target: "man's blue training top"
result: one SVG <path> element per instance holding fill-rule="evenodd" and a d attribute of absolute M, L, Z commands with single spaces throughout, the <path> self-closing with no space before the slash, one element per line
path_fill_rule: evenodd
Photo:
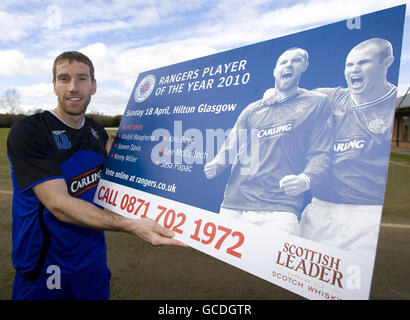
<path fill-rule="evenodd" d="M 70 195 L 92 203 L 96 188 L 103 169 L 103 164 L 106 156 L 105 145 L 108 137 L 103 127 L 86 117 L 83 126 L 79 129 L 75 129 L 65 124 L 54 114 L 48 111 L 44 111 L 16 122 L 10 130 L 7 142 L 8 154 L 11 164 L 11 174 L 13 185 L 12 231 L 12 256 L 13 264 L 18 273 L 27 279 L 36 279 L 40 273 L 44 274 L 49 265 L 59 265 L 62 275 L 73 275 L 106 266 L 106 252 L 105 237 L 103 231 L 92 230 L 57 220 L 54 215 L 43 206 L 32 190 L 33 186 L 48 180 L 61 178 L 65 180 Z"/>

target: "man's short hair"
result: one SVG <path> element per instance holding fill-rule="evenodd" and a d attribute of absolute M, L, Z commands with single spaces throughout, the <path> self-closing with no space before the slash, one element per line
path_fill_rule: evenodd
<path fill-rule="evenodd" d="M 370 47 L 374 47 L 375 49 L 374 51 L 376 56 L 380 59 L 380 62 L 382 62 L 387 58 L 391 56 L 393 56 L 393 49 L 391 43 L 387 40 L 380 38 L 371 38 L 360 43 L 354 47 L 351 51 L 355 50 L 356 49 L 364 49 Z"/>
<path fill-rule="evenodd" d="M 301 48 L 297 47 L 292 47 L 288 49 L 283 52 L 282 54 L 289 51 L 296 51 L 302 56 L 306 63 L 307 61 L 308 63 L 309 56 L 307 51 Z"/>
<path fill-rule="evenodd" d="M 81 62 L 89 66 L 91 80 L 94 81 L 94 67 L 92 61 L 85 55 L 79 52 L 75 51 L 66 51 L 68 52 L 64 52 L 58 56 L 56 58 L 53 65 L 53 81 L 57 80 L 56 79 L 56 68 L 57 64 L 61 63 L 62 61 L 67 60 L 71 63 L 74 61 Z"/>

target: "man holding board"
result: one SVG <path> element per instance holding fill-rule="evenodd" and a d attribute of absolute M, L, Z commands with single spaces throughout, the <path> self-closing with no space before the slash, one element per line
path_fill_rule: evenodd
<path fill-rule="evenodd" d="M 53 87 L 58 99 L 57 107 L 52 111 L 47 111 L 29 116 L 15 123 L 10 131 L 7 142 L 8 154 L 11 164 L 13 187 L 13 242 L 12 257 L 16 273 L 12 295 L 13 299 L 109 299 L 110 272 L 107 266 L 106 244 L 103 230 L 122 231 L 139 237 L 155 245 L 184 245 L 179 241 L 172 239 L 173 233 L 150 219 L 132 220 L 102 209 L 93 204 L 94 195 L 102 170 L 105 159 L 112 143 L 103 127 L 85 116 L 86 109 L 96 90 L 96 83 L 93 64 L 89 58 L 79 52 L 71 51 L 60 54 L 55 60 L 53 68 Z M 49 284 L 50 270 L 59 270 L 61 278 L 57 286 Z"/>

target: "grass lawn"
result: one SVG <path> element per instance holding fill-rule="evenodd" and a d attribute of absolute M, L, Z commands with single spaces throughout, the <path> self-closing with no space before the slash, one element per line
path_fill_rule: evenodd
<path fill-rule="evenodd" d="M 389 168 L 386 186 L 385 200 L 383 208 L 383 215 L 382 220 L 385 222 L 405 222 L 410 223 L 410 198 L 409 194 L 410 188 L 410 155 L 395 154 L 391 153 Z"/>
<path fill-rule="evenodd" d="M 301 297 L 250 274 L 190 248 L 165 247 L 157 248 L 128 235 L 114 232 L 106 232 L 109 265 L 112 272 L 111 291 L 111 299 L 301 299 Z M 371 299 L 410 299 L 410 280 L 408 264 L 410 253 L 408 240 L 410 231 L 401 229 L 386 229 L 381 232 L 373 282 Z M 9 129 L 0 128 L 0 299 L 10 299 L 14 271 L 11 262 L 11 195 L 10 166 L 6 153 L 6 138 Z M 385 203 L 383 211 L 383 222 L 410 224 L 410 155 L 391 154 L 388 174 Z M 395 272 L 391 272 L 393 266 Z"/>
<path fill-rule="evenodd" d="M 10 190 L 12 189 L 12 185 L 10 177 L 10 164 L 9 160 L 7 156 L 7 147 L 6 145 L 7 135 L 10 129 L 6 128 L 0 128 L 0 190 Z"/>

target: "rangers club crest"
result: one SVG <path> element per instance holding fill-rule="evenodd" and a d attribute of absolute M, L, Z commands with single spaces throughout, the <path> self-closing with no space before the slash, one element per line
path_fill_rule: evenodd
<path fill-rule="evenodd" d="M 156 79 L 154 75 L 149 75 L 145 77 L 138 83 L 138 84 L 135 91 L 134 98 L 137 103 L 138 103 L 142 102 L 148 98 L 154 89 L 156 81 Z"/>
<path fill-rule="evenodd" d="M 380 134 L 381 133 L 387 128 L 387 123 L 386 125 L 382 118 L 376 118 L 368 123 L 368 129 L 372 132 L 376 134 Z"/>
<path fill-rule="evenodd" d="M 88 127 L 91 133 L 94 137 L 94 138 L 99 139 L 99 135 L 97 130 L 96 130 L 91 126 Z"/>

